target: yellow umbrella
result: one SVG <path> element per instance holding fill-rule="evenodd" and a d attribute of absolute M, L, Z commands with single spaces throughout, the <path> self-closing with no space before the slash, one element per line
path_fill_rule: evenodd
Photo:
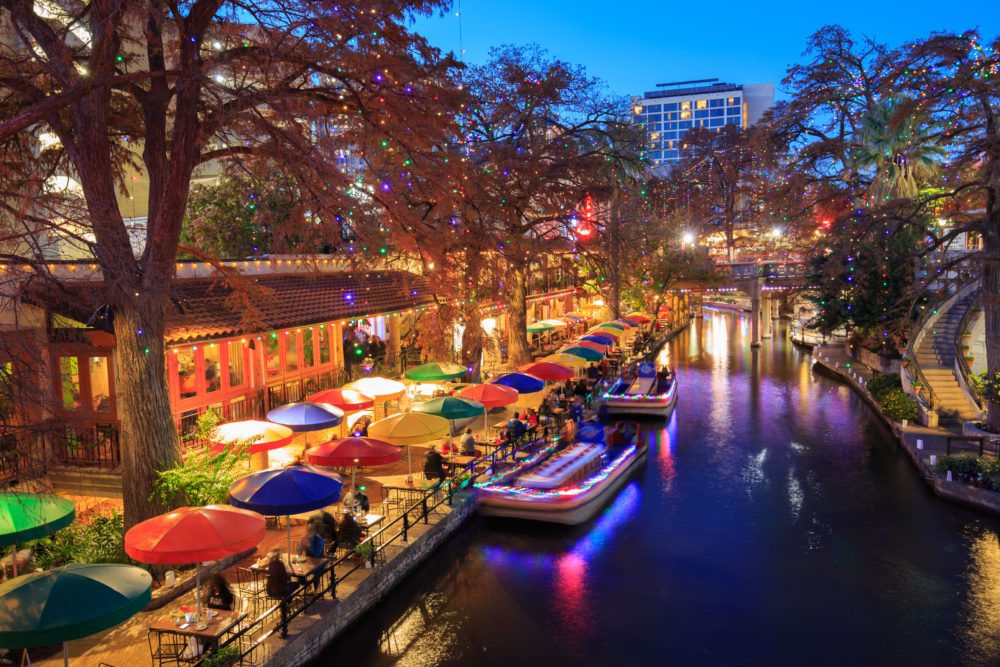
<path fill-rule="evenodd" d="M 544 362 L 552 362 L 564 365 L 574 369 L 581 368 L 587 365 L 587 361 L 579 357 L 573 355 L 561 353 L 557 353 L 555 354 L 549 355 L 538 360 Z"/>
<path fill-rule="evenodd" d="M 370 424 L 368 430 L 369 437 L 381 439 L 398 446 L 407 446 L 408 480 L 412 474 L 412 463 L 409 445 L 420 444 L 445 436 L 450 432 L 450 424 L 448 420 L 435 415 L 417 412 L 397 414 Z"/>
<path fill-rule="evenodd" d="M 541 321 L 542 323 L 550 325 L 557 329 L 561 329 L 566 327 L 569 325 L 564 321 L 556 319 L 546 319 Z"/>

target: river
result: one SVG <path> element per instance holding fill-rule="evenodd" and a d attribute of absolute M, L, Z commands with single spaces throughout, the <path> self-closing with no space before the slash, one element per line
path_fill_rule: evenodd
<path fill-rule="evenodd" d="M 808 352 L 789 343 L 784 327 L 758 351 L 749 349 L 747 317 L 710 310 L 661 351 L 678 373 L 679 405 L 670 423 L 645 427 L 650 453 L 646 464 L 595 521 L 575 529 L 477 517 L 331 649 L 318 664 L 427 666 L 436 665 L 718 665 L 997 664 L 1000 660 L 1000 521 L 934 498 L 865 403 L 839 382 L 812 371 Z"/>

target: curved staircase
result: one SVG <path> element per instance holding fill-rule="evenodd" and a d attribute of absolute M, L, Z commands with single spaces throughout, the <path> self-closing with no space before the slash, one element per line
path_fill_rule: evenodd
<path fill-rule="evenodd" d="M 958 330 L 963 316 L 975 299 L 976 291 L 971 292 L 955 301 L 946 311 L 939 313 L 935 321 L 929 327 L 916 350 L 916 361 L 936 401 L 935 407 L 941 423 L 959 423 L 976 419 L 981 414 L 979 409 L 959 384 L 956 375 L 956 356 L 955 343 L 960 334 Z"/>

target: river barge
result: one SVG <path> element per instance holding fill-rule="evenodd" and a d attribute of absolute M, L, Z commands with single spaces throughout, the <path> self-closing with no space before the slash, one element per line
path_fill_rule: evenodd
<path fill-rule="evenodd" d="M 619 379 L 600 395 L 600 411 L 608 417 L 625 415 L 636 416 L 647 416 L 668 419 L 672 413 L 677 401 L 677 377 L 664 368 L 657 372 L 653 362 L 645 361 L 639 363 L 635 369 L 627 369 Z"/>

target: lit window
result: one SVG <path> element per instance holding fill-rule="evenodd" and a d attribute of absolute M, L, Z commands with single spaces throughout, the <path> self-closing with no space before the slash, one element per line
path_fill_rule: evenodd
<path fill-rule="evenodd" d="M 303 358 L 303 366 L 306 368 L 312 368 L 315 364 L 313 334 L 313 329 L 307 329 L 302 332 Z"/>
<path fill-rule="evenodd" d="M 234 387 L 242 386 L 245 382 L 244 363 L 244 349 L 242 343 L 238 341 L 229 341 L 228 346 L 229 386 Z"/>
<path fill-rule="evenodd" d="M 706 109 L 708 106 L 708 102 L 704 99 L 700 99 L 702 100 L 697 100 L 696 104 L 696 108 L 699 109 Z"/>
<path fill-rule="evenodd" d="M 681 120 L 690 120 L 691 118 L 691 112 L 692 111 L 689 110 L 680 112 L 680 116 Z"/>
<path fill-rule="evenodd" d="M 690 111 L 691 107 L 691 103 L 689 101 L 685 102 L 681 102 L 681 110 L 684 111 Z"/>
<path fill-rule="evenodd" d="M 60 367 L 61 389 L 63 401 L 63 408 L 67 411 L 73 411 L 79 409 L 81 402 L 81 389 L 79 367 L 79 361 L 77 357 L 60 357 Z"/>
<path fill-rule="evenodd" d="M 221 361 L 220 348 L 216 345 L 209 345 L 204 348 L 204 361 L 203 372 L 205 383 L 206 391 L 211 392 L 218 391 L 221 387 Z"/>
<path fill-rule="evenodd" d="M 89 357 L 90 369 L 90 384 L 91 402 L 95 412 L 108 412 L 110 409 L 110 402 L 111 398 L 109 364 L 108 357 L 102 356 Z"/>
<path fill-rule="evenodd" d="M 735 103 L 735 98 L 733 97 L 729 97 L 727 101 L 728 105 L 734 105 Z"/>

